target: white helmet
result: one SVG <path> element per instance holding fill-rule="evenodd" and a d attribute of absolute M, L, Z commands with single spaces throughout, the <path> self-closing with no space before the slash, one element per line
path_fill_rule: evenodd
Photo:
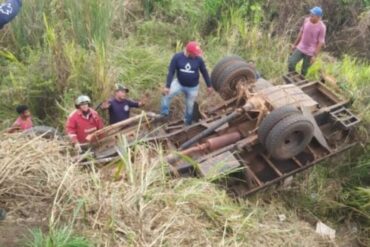
<path fill-rule="evenodd" d="M 75 106 L 78 106 L 82 103 L 87 102 L 89 105 L 91 102 L 91 100 L 88 96 L 84 95 L 80 95 L 75 101 Z"/>

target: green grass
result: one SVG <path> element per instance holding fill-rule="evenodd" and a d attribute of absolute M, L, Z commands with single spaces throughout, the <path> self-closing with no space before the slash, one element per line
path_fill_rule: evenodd
<path fill-rule="evenodd" d="M 73 235 L 71 230 L 67 228 L 63 228 L 59 229 L 54 229 L 48 233 L 44 233 L 39 229 L 32 230 L 30 233 L 31 235 L 30 239 L 26 242 L 25 246 L 30 247 L 90 247 L 94 246 L 84 238 Z"/>

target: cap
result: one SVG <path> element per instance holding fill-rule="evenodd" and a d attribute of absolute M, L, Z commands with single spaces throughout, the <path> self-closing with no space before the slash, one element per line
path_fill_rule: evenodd
<path fill-rule="evenodd" d="M 317 6 L 313 7 L 310 11 L 311 14 L 315 16 L 321 17 L 323 16 L 323 12 L 321 7 Z"/>
<path fill-rule="evenodd" d="M 202 56 L 203 52 L 200 47 L 198 43 L 195 41 L 191 41 L 186 45 L 186 49 L 187 53 L 192 54 L 196 56 Z"/>
<path fill-rule="evenodd" d="M 115 91 L 126 91 L 128 94 L 129 90 L 126 86 L 122 85 L 124 84 L 117 83 L 115 85 Z"/>

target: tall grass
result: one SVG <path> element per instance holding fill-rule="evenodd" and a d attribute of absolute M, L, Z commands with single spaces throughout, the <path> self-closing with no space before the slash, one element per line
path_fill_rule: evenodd
<path fill-rule="evenodd" d="M 339 60 L 334 59 L 323 56 L 320 60 L 313 65 L 309 72 L 309 76 L 312 78 L 319 79 L 320 75 L 323 74 L 330 75 L 337 79 L 337 85 L 344 90 L 345 94 L 347 90 L 347 96 L 352 97 L 354 101 L 355 111 L 357 108 L 359 116 L 363 118 L 365 124 L 368 125 L 370 122 L 369 106 L 370 98 L 370 87 L 368 83 L 368 78 L 370 78 L 370 67 L 368 63 L 347 55 Z"/>
<path fill-rule="evenodd" d="M 77 43 L 84 47 L 89 47 L 96 43 L 100 45 L 105 45 L 109 37 L 113 16 L 112 17 L 113 10 L 117 1 L 84 0 L 81 1 L 67 0 L 63 2 L 68 22 L 72 25 L 72 33 Z"/>
<path fill-rule="evenodd" d="M 44 13 L 55 14 L 55 10 L 54 6 L 57 1 L 39 0 L 29 0 L 22 3 L 22 8 L 20 13 L 11 24 L 11 33 L 10 37 L 4 37 L 8 39 L 7 45 L 17 49 L 17 51 L 21 51 L 29 46 L 36 48 L 41 46 L 43 42 L 43 36 L 45 32 L 44 19 Z"/>
<path fill-rule="evenodd" d="M 2 136 L 0 138 L 0 145 L 7 145 L 7 149 L 0 149 L 1 155 L 7 155 L 0 162 L 0 173 L 11 175 L 1 177 L 0 202 L 15 203 L 32 198 L 31 202 L 22 207 L 31 215 L 40 216 L 40 208 L 49 220 L 49 230 L 46 234 L 36 229 L 27 242 L 29 246 L 39 247 L 44 246 L 91 246 L 84 238 L 77 237 L 73 234 L 72 229 L 88 239 L 97 246 L 253 246 L 258 242 L 262 246 L 293 246 L 298 242 L 302 242 L 302 246 L 314 246 L 327 241 L 319 238 L 307 223 L 300 221 L 294 212 L 284 209 L 280 203 L 264 204 L 262 200 L 248 201 L 235 201 L 215 185 L 204 179 L 174 179 L 168 176 L 168 166 L 163 163 L 164 158 L 162 149 L 154 145 L 137 145 L 129 149 L 123 139 L 119 147 L 120 161 L 96 170 L 94 166 L 81 170 L 74 163 L 67 149 L 55 142 L 38 138 L 29 140 L 18 136 Z M 280 222 L 277 214 L 285 214 L 289 220 Z M 12 213 L 20 217 L 22 210 L 14 209 Z M 50 166 L 51 162 L 56 166 Z"/>

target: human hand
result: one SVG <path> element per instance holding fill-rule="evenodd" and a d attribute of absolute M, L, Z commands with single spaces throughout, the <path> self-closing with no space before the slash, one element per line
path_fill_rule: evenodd
<path fill-rule="evenodd" d="M 310 64 L 313 64 L 316 60 L 316 56 L 312 56 L 310 60 Z"/>
<path fill-rule="evenodd" d="M 211 87 L 207 87 L 207 91 L 208 95 L 211 95 L 213 91 L 213 88 Z"/>
<path fill-rule="evenodd" d="M 170 89 L 168 87 L 164 87 L 162 91 L 162 94 L 165 96 L 169 94 Z"/>
<path fill-rule="evenodd" d="M 102 109 L 108 109 L 110 106 L 110 102 L 108 101 L 104 101 L 101 106 Z"/>
<path fill-rule="evenodd" d="M 291 47 L 291 52 L 295 52 L 293 51 L 295 50 L 297 46 L 294 44 L 292 44 Z"/>

